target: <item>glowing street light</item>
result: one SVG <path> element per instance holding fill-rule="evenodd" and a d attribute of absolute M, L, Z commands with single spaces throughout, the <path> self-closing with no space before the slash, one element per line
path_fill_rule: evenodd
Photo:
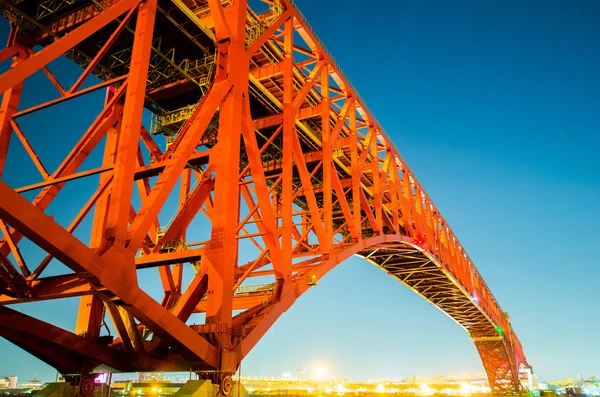
<path fill-rule="evenodd" d="M 317 367 L 315 373 L 316 371 L 316 377 L 319 379 L 324 379 L 326 375 L 326 372 L 324 368 L 322 367 Z"/>
<path fill-rule="evenodd" d="M 419 394 L 423 395 L 428 396 L 432 395 L 434 393 L 434 389 L 428 386 L 427 384 L 423 383 L 421 384 L 420 385 L 420 392 Z"/>
<path fill-rule="evenodd" d="M 461 394 L 465 396 L 468 395 L 470 395 L 471 391 L 471 387 L 467 382 L 463 382 L 461 385 Z"/>

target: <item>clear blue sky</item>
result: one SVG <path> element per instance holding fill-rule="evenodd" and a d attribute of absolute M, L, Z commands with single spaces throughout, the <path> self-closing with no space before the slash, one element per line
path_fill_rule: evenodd
<path fill-rule="evenodd" d="M 410 165 L 453 228 L 505 311 L 509 312 L 528 359 L 543 380 L 595 373 L 600 376 L 600 292 L 599 283 L 600 193 L 600 4 L 594 1 L 395 1 L 383 2 L 298 0 L 302 11 Z M 356 258 L 337 267 L 283 316 L 243 363 L 242 374 L 275 376 L 303 367 L 313 376 L 315 368 L 324 367 L 329 375 L 363 380 L 423 375 L 474 374 L 482 369 L 477 353 L 464 331 L 431 305 L 374 267 Z M 54 371 L 6 341 L 0 340 L 0 375 L 15 373 L 23 380 L 36 374 L 46 381 L 54 378 Z M 73 142 L 72 133 L 47 123 L 40 132 L 40 119 L 26 120 L 34 144 L 49 163 L 62 141 Z M 69 329 L 74 325 L 75 300 L 26 305 L 18 308 Z M 86 123 L 98 108 L 71 107 L 73 129 Z M 57 62 L 57 75 L 72 80 L 66 63 Z M 39 78 L 38 95 L 54 95 L 50 86 Z M 0 41 L 6 41 L 7 23 L 0 24 Z M 23 164 L 22 178 L 36 170 Z"/>

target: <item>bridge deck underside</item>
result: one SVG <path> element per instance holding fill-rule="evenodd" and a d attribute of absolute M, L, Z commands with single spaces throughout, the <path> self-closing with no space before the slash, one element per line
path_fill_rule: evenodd
<path fill-rule="evenodd" d="M 378 266 L 397 279 L 445 313 L 465 329 L 473 337 L 497 337 L 498 334 L 494 326 L 473 300 L 442 267 L 424 253 L 424 251 L 407 244 L 395 244 L 391 243 L 363 251 L 359 255 Z"/>
<path fill-rule="evenodd" d="M 480 355 L 492 384 L 496 384 L 498 389 L 507 390 L 512 388 L 514 378 L 512 360 L 507 352 L 512 351 L 512 346 L 508 346 L 505 339 L 498 334 L 498 329 L 485 313 L 443 266 L 436 262 L 434 258 L 423 250 L 407 243 L 389 243 L 379 245 L 363 251 L 357 254 L 379 267 L 414 291 L 446 314 L 461 326 L 466 329 L 473 340 Z"/>

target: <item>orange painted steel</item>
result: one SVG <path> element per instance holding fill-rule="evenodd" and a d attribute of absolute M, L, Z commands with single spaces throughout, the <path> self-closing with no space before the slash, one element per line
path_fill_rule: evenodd
<path fill-rule="evenodd" d="M 476 345 L 494 392 L 522 390 L 518 372 L 529 366 L 510 323 L 458 240 L 402 157 L 295 6 L 289 0 L 266 1 L 263 9 L 252 10 L 244 0 L 122 0 L 42 2 L 43 10 L 27 0 L 15 4 L 0 0 L 0 12 L 12 23 L 11 35 L 0 59 L 12 63 L 0 79 L 3 96 L 0 113 L 0 211 L 0 335 L 69 375 L 83 374 L 104 363 L 120 371 L 191 370 L 218 381 L 235 372 L 240 363 L 283 312 L 327 272 L 352 255 L 364 257 L 435 305 L 462 326 Z M 27 138 L 31 132 L 19 126 L 19 118 L 107 87 L 108 91 L 95 119 L 54 171 L 46 167 Z M 81 299 L 74 333 L 11 310 L 6 305 L 77 296 Z M 49 206 L 66 186 L 78 179 L 97 185 L 69 225 L 56 223 Z M 5 176 L 19 172 L 19 164 L 6 163 L 13 132 L 42 177 L 39 182 L 24 186 L 8 186 Z M 36 71 L 42 71 L 55 87 L 59 97 L 24 108 L 18 107 L 23 86 Z M 46 66 L 63 55 L 81 65 L 82 73 L 67 90 Z M 157 268 L 164 292 L 160 303 L 149 296 L 138 282 L 137 269 Z M 25 237 L 48 253 L 36 267 L 18 247 Z M 54 258 L 67 266 L 73 273 L 55 276 L 43 276 Z M 90 241 L 86 244 L 72 235 L 85 219 L 91 219 Z M 84 162 L 96 148 L 104 153 L 101 167 L 85 169 Z M 194 222 L 211 231 L 206 240 L 193 242 Z M 101 330 L 107 314 L 118 336 L 112 337 Z M 203 324 L 190 324 L 191 314 L 206 313 Z M 142 125 L 144 108 L 153 113 L 151 126 Z M 250 286 L 253 277 L 269 278 L 267 285 Z M 195 270 L 189 284 L 183 281 L 184 267 Z M 173 215 L 169 222 L 159 222 L 166 212 Z M 30 202 L 21 193 L 37 192 Z M 175 206 L 166 202 L 171 197 L 179 203 Z"/>

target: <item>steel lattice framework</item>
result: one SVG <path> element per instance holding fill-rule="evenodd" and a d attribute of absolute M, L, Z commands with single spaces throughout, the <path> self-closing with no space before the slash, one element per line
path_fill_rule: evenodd
<path fill-rule="evenodd" d="M 0 180 L 0 335 L 58 369 L 62 374 L 85 374 L 101 363 L 120 371 L 193 370 L 219 382 L 228 377 L 284 311 L 331 269 L 352 255 L 362 256 L 431 302 L 466 329 L 479 352 L 494 391 L 520 391 L 519 370 L 528 367 L 522 347 L 503 312 L 452 231 L 396 149 L 295 6 L 288 0 L 266 1 L 263 9 L 252 10 L 245 0 L 0 0 L 0 11 L 11 23 L 9 42 L 0 53 L 0 62 L 11 62 L 10 69 L 0 76 L 0 171 L 4 176 L 19 172 L 19 165 L 7 162 L 10 141 L 19 140 L 41 175 L 38 184 L 14 187 Z M 19 118 L 102 89 L 108 91 L 95 119 L 54 171 L 45 167 L 19 124 Z M 68 331 L 6 307 L 11 304 L 81 296 L 75 333 Z M 70 224 L 54 221 L 49 206 L 66 186 L 86 178 L 97 186 Z M 24 83 L 41 70 L 57 89 L 57 98 L 25 108 L 19 105 Z M 64 55 L 81 66 L 81 75 L 65 88 L 46 65 Z M 137 269 L 158 268 L 165 296 L 159 303 L 140 288 Z M 41 263 L 27 263 L 18 246 L 28 239 L 48 253 Z M 191 224 L 200 218 L 211 232 L 205 241 L 190 241 Z M 56 259 L 72 271 L 61 276 L 44 276 L 45 268 Z M 87 245 L 72 234 L 88 218 L 92 235 Z M 169 222 L 159 223 L 159 215 L 169 212 L 168 197 L 177 197 L 179 204 Z M 104 152 L 100 167 L 86 168 L 84 162 L 94 150 Z M 100 333 L 106 312 L 119 336 L 114 338 Z M 205 313 L 204 324 L 189 324 L 192 313 Z M 239 260 L 240 250 L 258 254 L 245 264 Z M 186 286 L 182 274 L 187 266 L 195 271 L 191 282 Z M 270 283 L 250 285 L 253 277 L 270 277 Z M 142 124 L 143 113 L 151 111 L 151 125 Z"/>

